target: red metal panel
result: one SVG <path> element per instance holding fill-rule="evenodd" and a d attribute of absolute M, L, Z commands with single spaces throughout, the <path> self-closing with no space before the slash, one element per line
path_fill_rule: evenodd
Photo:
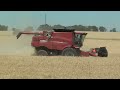
<path fill-rule="evenodd" d="M 39 42 L 37 41 L 32 41 L 31 44 L 31 46 L 35 47 L 39 47 Z"/>
<path fill-rule="evenodd" d="M 54 32 L 52 36 L 54 38 L 51 39 L 52 45 L 52 49 L 62 50 L 67 46 L 71 46 L 69 45 L 73 46 L 72 45 L 73 40 L 72 42 L 73 39 L 72 32 Z"/>
<path fill-rule="evenodd" d="M 80 56 L 89 57 L 89 52 L 81 51 L 80 54 Z"/>

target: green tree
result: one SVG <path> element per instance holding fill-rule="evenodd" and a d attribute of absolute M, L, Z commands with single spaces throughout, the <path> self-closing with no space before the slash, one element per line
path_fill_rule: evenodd
<path fill-rule="evenodd" d="M 105 27 L 101 26 L 99 28 L 100 33 L 101 32 L 106 32 L 107 30 Z"/>
<path fill-rule="evenodd" d="M 98 32 L 98 27 L 96 26 L 88 26 L 87 29 L 87 31 L 93 31 Z"/>
<path fill-rule="evenodd" d="M 2 25 L 0 25 L 0 31 L 8 31 L 8 26 Z"/>
<path fill-rule="evenodd" d="M 109 31 L 111 32 L 117 32 L 116 29 L 117 28 L 113 28 L 113 29 Z"/>
<path fill-rule="evenodd" d="M 82 25 L 74 25 L 72 26 L 75 30 L 80 31 L 86 31 L 86 27 Z"/>
<path fill-rule="evenodd" d="M 58 25 L 54 25 L 53 28 L 58 29 L 62 29 L 66 26 L 63 26 L 59 24 Z"/>
<path fill-rule="evenodd" d="M 53 29 L 50 25 L 46 24 L 42 24 L 44 25 L 40 25 L 37 30 L 39 31 L 48 30 L 52 30 Z"/>

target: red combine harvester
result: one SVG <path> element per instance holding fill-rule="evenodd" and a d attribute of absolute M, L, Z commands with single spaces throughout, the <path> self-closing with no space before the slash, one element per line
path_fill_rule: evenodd
<path fill-rule="evenodd" d="M 83 46 L 83 44 L 84 40 L 87 34 L 88 33 L 83 33 L 75 31 L 75 29 L 52 29 L 55 31 L 50 31 L 34 32 L 20 32 L 17 36 L 17 40 L 21 35 L 22 34 L 33 34 L 34 36 L 32 38 L 31 46 L 35 48 L 36 54 L 42 56 L 55 56 L 59 55 L 66 56 L 82 56 L 86 57 L 91 56 L 98 57 L 96 56 L 102 57 L 106 57 L 108 56 L 108 52 L 106 48 L 107 47 L 93 48 L 89 50 L 91 51 L 83 51 L 79 49 Z"/>

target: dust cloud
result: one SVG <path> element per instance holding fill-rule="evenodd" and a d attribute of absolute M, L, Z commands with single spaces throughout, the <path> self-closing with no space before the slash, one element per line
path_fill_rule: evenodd
<path fill-rule="evenodd" d="M 33 54 L 34 53 L 34 49 L 31 45 L 31 43 L 32 35 L 21 35 L 21 36 L 18 40 L 15 35 L 10 35 L 8 36 L 0 36 L 0 55 L 29 55 L 29 56 Z"/>

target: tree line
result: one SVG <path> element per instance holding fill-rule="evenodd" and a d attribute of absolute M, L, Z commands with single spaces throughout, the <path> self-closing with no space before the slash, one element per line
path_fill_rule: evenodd
<path fill-rule="evenodd" d="M 8 31 L 8 26 L 2 25 L 0 25 L 0 31 Z"/>
<path fill-rule="evenodd" d="M 65 27 L 68 29 L 75 29 L 77 31 L 88 31 L 101 32 L 117 32 L 116 28 L 110 29 L 112 30 L 108 30 L 103 26 L 98 27 L 96 26 L 87 26 L 79 25 L 67 26 L 59 25 L 61 24 L 50 26 L 52 25 L 44 24 L 42 25 L 40 25 L 37 29 L 37 31 L 47 30 L 51 30 L 55 28 L 60 28 L 58 29 L 62 28 L 66 28 Z M 8 26 L 2 25 L 0 25 L 0 31 L 8 31 Z M 34 30 L 32 26 L 29 26 L 25 28 L 24 31 L 33 31 Z M 15 32 L 21 31 L 18 29 L 14 28 L 12 30 Z"/>
<path fill-rule="evenodd" d="M 45 30 L 51 30 L 55 28 L 59 28 L 60 29 L 61 28 L 74 29 L 77 31 L 88 31 L 101 32 L 107 32 L 108 30 L 103 26 L 98 27 L 96 26 L 86 26 L 80 25 L 66 26 L 60 25 L 60 24 L 52 26 L 47 24 L 42 24 L 44 25 L 40 25 L 37 29 L 38 31 Z M 116 29 L 117 28 L 114 28 L 108 31 L 112 32 L 117 32 Z"/>

